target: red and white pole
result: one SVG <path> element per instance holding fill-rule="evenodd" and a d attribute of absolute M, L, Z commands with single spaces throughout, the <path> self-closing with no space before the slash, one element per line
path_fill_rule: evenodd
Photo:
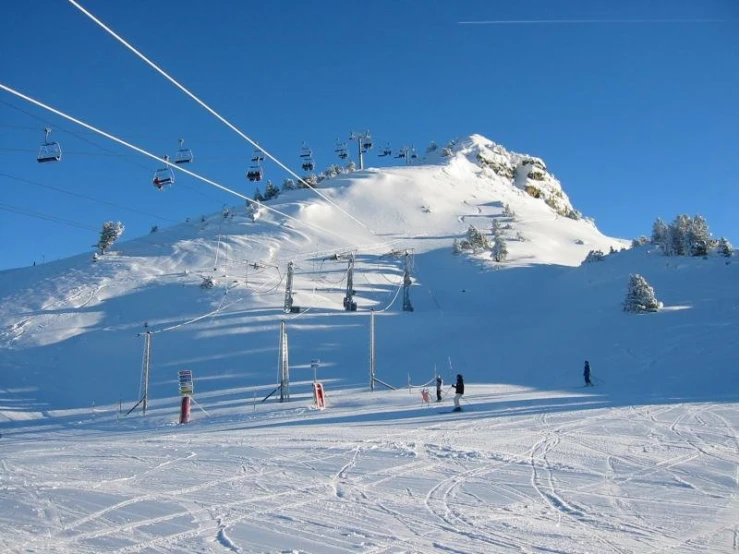
<path fill-rule="evenodd" d="M 191 400 L 190 396 L 186 395 L 182 397 L 181 406 L 180 418 L 179 423 L 182 424 L 188 423 L 190 418 L 190 404 Z"/>

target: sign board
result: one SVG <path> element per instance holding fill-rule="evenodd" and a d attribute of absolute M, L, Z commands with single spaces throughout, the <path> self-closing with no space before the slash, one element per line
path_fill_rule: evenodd
<path fill-rule="evenodd" d="M 194 388 L 192 374 L 191 370 L 183 370 L 179 372 L 179 387 L 180 395 L 184 396 L 193 394 Z"/>

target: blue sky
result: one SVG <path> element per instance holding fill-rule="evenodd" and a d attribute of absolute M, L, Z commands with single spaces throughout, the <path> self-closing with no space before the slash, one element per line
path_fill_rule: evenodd
<path fill-rule="evenodd" d="M 713 232 L 739 243 L 739 224 L 734 214 L 739 201 L 735 162 L 739 157 L 739 101 L 739 4 L 733 0 L 580 1 L 550 0 L 442 2 L 296 2 L 101 1 L 86 0 L 83 5 L 292 169 L 298 170 L 300 143 L 305 140 L 314 149 L 319 170 L 334 162 L 334 139 L 369 128 L 377 143 L 412 144 L 421 150 L 432 140 L 442 143 L 458 136 L 480 133 L 512 150 L 542 156 L 578 209 L 594 219 L 603 233 L 628 238 L 649 232 L 655 216 L 671 219 L 678 213 L 704 214 Z M 125 239 L 242 201 L 184 175 L 164 193 L 150 185 L 156 163 L 13 96 L 0 91 L 0 270 L 91 251 L 103 221 L 120 219 L 127 227 Z M 254 187 L 244 177 L 253 148 L 151 69 L 67 2 L 32 3 L 13 1 L 0 7 L 0 82 L 157 154 L 175 153 L 180 136 L 197 156 L 191 169 L 250 196 Z M 723 22 L 463 25 L 458 22 L 524 19 L 670 19 L 693 20 L 718 19 Z M 36 164 L 35 156 L 46 125 L 65 150 L 61 164 Z M 271 163 L 265 164 L 265 178 L 280 183 L 286 174 Z M 373 153 L 366 163 L 372 167 L 387 163 Z"/>

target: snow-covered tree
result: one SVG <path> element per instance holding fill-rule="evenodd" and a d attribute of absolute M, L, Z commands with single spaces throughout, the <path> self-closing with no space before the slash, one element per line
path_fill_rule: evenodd
<path fill-rule="evenodd" d="M 590 250 L 582 263 L 586 263 L 599 262 L 604 261 L 606 255 L 600 250 Z"/>
<path fill-rule="evenodd" d="M 268 180 L 265 186 L 264 200 L 269 200 L 277 197 L 280 193 L 279 189 L 269 180 Z"/>
<path fill-rule="evenodd" d="M 656 312 L 661 306 L 655 296 L 654 290 L 640 274 L 632 274 L 629 278 L 627 294 L 623 307 L 624 311 L 637 313 L 648 312 Z"/>
<path fill-rule="evenodd" d="M 501 233 L 501 227 L 499 221 L 496 219 L 492 219 L 491 231 L 494 237 L 500 235 Z"/>
<path fill-rule="evenodd" d="M 511 208 L 509 204 L 505 204 L 503 209 L 502 214 L 505 217 L 515 217 L 515 213 Z"/>
<path fill-rule="evenodd" d="M 282 191 L 295 190 L 296 188 L 295 181 L 291 178 L 287 178 L 283 181 L 282 186 Z"/>
<path fill-rule="evenodd" d="M 341 168 L 337 165 L 333 164 L 328 166 L 324 172 L 324 173 L 326 179 L 330 179 L 335 177 L 340 174 L 341 170 Z"/>
<path fill-rule="evenodd" d="M 257 186 L 254 193 L 253 200 L 257 202 L 263 202 L 265 199 L 260 190 Z"/>
<path fill-rule="evenodd" d="M 665 242 L 664 253 L 671 256 L 680 256 L 689 255 L 690 251 L 689 231 L 692 221 L 688 215 L 684 214 L 679 214 L 675 219 L 668 227 L 668 234 Z"/>
<path fill-rule="evenodd" d="M 729 241 L 725 237 L 721 237 L 718 242 L 717 249 L 718 254 L 727 258 L 733 256 L 733 247 Z"/>
<path fill-rule="evenodd" d="M 467 232 L 467 240 L 473 250 L 485 250 L 490 249 L 490 243 L 487 237 L 482 233 L 478 229 L 472 225 L 470 225 Z"/>
<path fill-rule="evenodd" d="M 306 185 L 311 188 L 315 188 L 318 184 L 319 180 L 315 174 L 310 174 L 303 177 L 302 182 L 298 184 L 302 188 L 306 188 Z"/>
<path fill-rule="evenodd" d="M 505 239 L 499 234 L 494 237 L 494 240 L 492 250 L 492 256 L 495 262 L 502 262 L 506 259 L 508 254 L 507 245 Z"/>
<path fill-rule="evenodd" d="M 643 246 L 649 243 L 650 239 L 643 235 L 642 235 L 637 238 L 633 239 L 631 244 L 633 248 Z"/>
<path fill-rule="evenodd" d="M 211 276 L 204 276 L 202 281 L 200 285 L 201 288 L 206 289 L 212 289 L 215 285 L 215 281 L 213 277 Z"/>
<path fill-rule="evenodd" d="M 352 160 L 350 160 L 346 166 L 346 170 L 350 173 L 356 171 L 356 165 L 354 161 Z"/>
<path fill-rule="evenodd" d="M 658 217 L 653 224 L 651 238 L 651 242 L 664 247 L 668 236 L 668 228 L 662 219 Z"/>
<path fill-rule="evenodd" d="M 455 238 L 453 242 L 453 252 L 454 254 L 458 254 L 462 252 L 462 247 L 459 240 Z"/>
<path fill-rule="evenodd" d="M 706 256 L 711 242 L 711 235 L 706 221 L 704 217 L 700 215 L 696 215 L 692 220 L 688 228 L 687 239 L 689 247 L 689 254 L 693 256 Z"/>
<path fill-rule="evenodd" d="M 104 223 L 102 227 L 99 240 L 97 246 L 100 254 L 104 254 L 106 250 L 108 250 L 124 232 L 124 227 L 122 223 L 109 221 Z"/>
<path fill-rule="evenodd" d="M 431 141 L 429 145 L 426 148 L 426 153 L 428 154 L 434 152 L 438 149 L 438 145 L 433 141 Z"/>

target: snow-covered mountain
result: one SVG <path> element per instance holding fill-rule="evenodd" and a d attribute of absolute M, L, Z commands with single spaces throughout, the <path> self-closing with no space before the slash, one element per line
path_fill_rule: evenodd
<path fill-rule="evenodd" d="M 395 382 L 410 370 L 428 373 L 461 346 L 431 338 L 447 330 L 454 318 L 504 310 L 507 300 L 496 291 L 508 278 L 491 273 L 493 269 L 518 270 L 527 266 L 577 266 L 591 249 L 621 248 L 625 242 L 603 236 L 589 219 L 581 219 L 556 181 L 537 158 L 510 153 L 477 134 L 428 154 L 423 165 L 356 172 L 323 181 L 317 190 L 291 190 L 257 208 L 238 205 L 224 213 L 195 215 L 188 221 L 135 240 L 117 242 L 111 251 L 93 263 L 91 254 L 0 274 L 0 346 L 5 352 L 2 369 L 14 386 L 34 389 L 33 396 L 53 407 L 131 399 L 138 394 L 144 324 L 155 333 L 152 360 L 156 380 L 155 395 L 169 395 L 168 383 L 179 369 L 189 368 L 219 387 L 226 378 L 243 385 L 274 382 L 276 327 L 285 319 L 294 332 L 312 337 L 305 345 L 292 336 L 292 359 L 300 365 L 320 356 L 334 377 L 361 383 L 366 377 L 355 368 L 366 366 L 368 313 L 372 309 L 392 316 L 393 340 L 378 344 L 379 359 L 389 363 L 395 352 L 433 340 L 439 351 L 420 354 L 416 366 L 387 377 Z M 496 219 L 507 241 L 509 253 L 506 263 L 494 264 L 488 250 L 454 255 L 452 246 L 472 225 L 488 236 Z M 348 253 L 354 253 L 357 313 L 343 312 Z M 403 313 L 397 299 L 405 262 L 411 260 L 413 314 Z M 306 311 L 297 318 L 283 312 L 287 263 L 294 261 L 294 302 Z M 208 291 L 200 287 L 205 277 L 213 277 L 216 286 Z M 464 361 L 473 368 L 480 363 L 472 357 Z M 514 215 L 503 216 L 506 205 Z"/>
<path fill-rule="evenodd" d="M 95 262 L 91 254 L 0 273 L 0 546 L 2 552 L 86 553 L 117 552 L 560 552 L 728 552 L 737 550 L 738 378 L 735 368 L 739 265 L 724 257 L 664 257 L 653 244 L 622 250 L 631 243 L 602 235 L 591 220 L 581 216 L 540 159 L 510 152 L 475 134 L 420 156 L 418 165 L 360 171 L 320 182 L 318 190 L 290 190 L 256 208 L 239 205 L 219 214 L 194 214 L 188 221 L 137 239 L 118 242 Z M 420 404 L 419 385 L 430 382 L 436 371 L 449 383 L 461 372 L 467 384 L 464 415 L 450 414 L 448 390 L 440 411 Z M 657 313 L 634 315 L 621 310 L 631 273 L 644 275 L 664 307 Z M 275 389 L 277 376 L 278 330 L 284 321 L 289 341 L 291 402 L 260 401 Z M 507 241 L 508 259 L 496 263 L 486 248 L 454 250 L 473 226 L 492 241 L 493 221 Z M 178 370 L 194 374 L 196 409 L 191 425 L 178 427 Z M 151 338 L 150 412 L 123 415 L 139 398 L 145 330 Z M 376 377 L 400 390 L 369 391 L 370 313 L 375 313 Z M 326 388 L 330 406 L 323 412 L 311 409 L 312 360 L 320 360 L 316 375 Z M 344 311 L 348 267 L 353 254 L 356 311 Z M 284 313 L 288 263 L 293 262 L 294 313 Z M 402 311 L 404 269 L 410 268 L 412 311 Z M 582 363 L 589 359 L 596 388 L 582 388 Z M 580 265 L 590 250 L 612 250 L 603 261 Z"/>

